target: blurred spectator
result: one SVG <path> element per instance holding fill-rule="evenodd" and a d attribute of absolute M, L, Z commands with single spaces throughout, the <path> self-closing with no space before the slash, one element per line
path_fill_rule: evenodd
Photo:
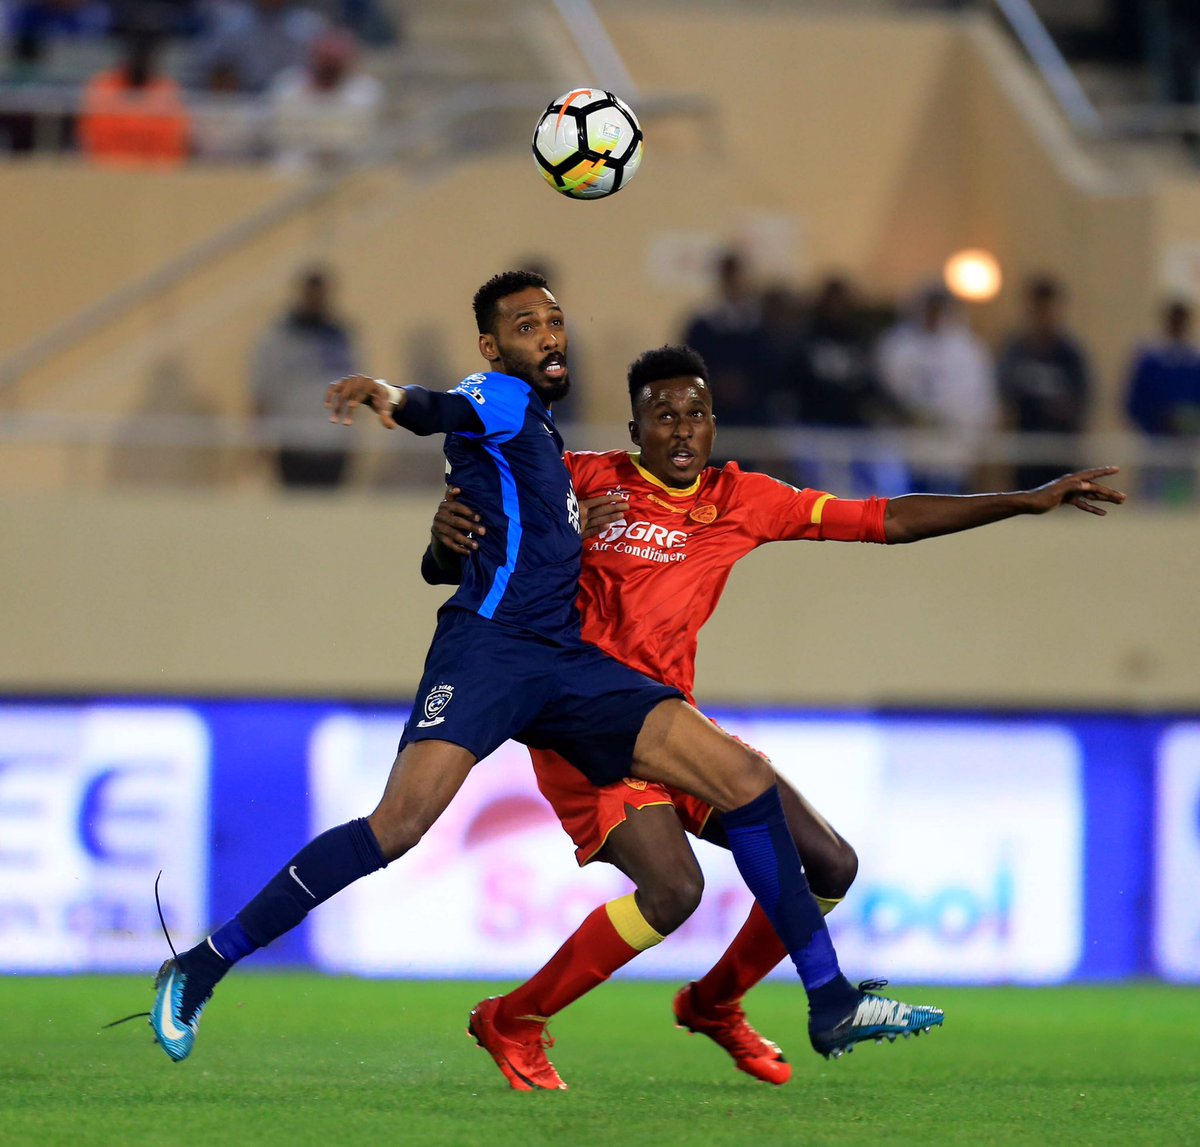
<path fill-rule="evenodd" d="M 32 33 L 23 32 L 8 39 L 5 45 L 7 51 L 8 61 L 4 71 L 3 80 L 5 86 L 20 86 L 31 82 L 35 83 L 41 80 L 47 53 L 46 42 Z"/>
<path fill-rule="evenodd" d="M 112 31 L 119 35 L 151 26 L 165 37 L 190 37 L 198 34 L 202 27 L 201 8 L 208 0 L 110 0 L 112 12 Z"/>
<path fill-rule="evenodd" d="M 937 457 L 913 467 L 914 487 L 932 492 L 960 493 L 971 487 L 976 452 L 981 439 L 996 427 L 998 406 L 992 361 L 983 343 L 970 331 L 948 292 L 939 285 L 925 289 L 918 295 L 910 313 L 881 338 L 878 350 L 878 366 L 881 382 L 912 425 L 944 432 Z"/>
<path fill-rule="evenodd" d="M 819 286 L 808 323 L 804 327 L 792 364 L 791 384 L 794 389 L 797 419 L 807 425 L 849 428 L 869 427 L 895 419 L 894 405 L 880 385 L 876 375 L 871 342 L 860 316 L 854 290 L 845 279 L 830 276 Z"/>
<path fill-rule="evenodd" d="M 260 98 L 239 92 L 237 72 L 230 62 L 213 59 L 207 74 L 201 78 L 202 91 L 207 98 L 192 101 L 193 153 L 203 160 L 240 160 L 265 158 L 269 150 L 269 110 Z"/>
<path fill-rule="evenodd" d="M 755 353 L 761 363 L 761 374 L 755 381 L 762 402 L 766 404 L 770 421 L 775 424 L 796 422 L 798 405 L 793 378 L 796 360 L 804 328 L 805 304 L 801 294 L 785 283 L 776 283 L 763 290 L 759 299 L 759 321 L 754 335 L 759 345 Z"/>
<path fill-rule="evenodd" d="M 289 0 L 214 0 L 209 13 L 208 26 L 197 43 L 189 73 L 189 87 L 204 87 L 216 66 L 229 69 L 239 91 L 259 93 L 265 91 L 273 79 L 288 67 L 304 67 L 313 43 L 325 28 L 324 17 L 311 9 L 294 4 Z"/>
<path fill-rule="evenodd" d="M 1144 6 L 1144 27 L 1148 58 L 1157 80 L 1161 98 L 1173 103 L 1188 104 L 1200 101 L 1200 9 L 1195 0 L 1157 0 Z"/>
<path fill-rule="evenodd" d="M 400 20 L 400 13 L 393 4 L 391 11 L 385 10 L 385 5 L 378 0 L 340 0 L 337 17 L 339 23 L 351 30 L 360 41 L 373 45 L 393 45 L 403 40 L 403 26 Z"/>
<path fill-rule="evenodd" d="M 110 6 L 102 0 L 27 0 L 23 3 L 13 4 L 8 10 L 7 30 L 10 37 L 17 39 L 24 37 L 41 44 L 60 38 L 102 38 L 110 29 L 112 18 Z"/>
<path fill-rule="evenodd" d="M 1023 329 L 1011 336 L 1003 349 L 998 368 L 999 386 L 1011 426 L 1018 431 L 1075 435 L 1083 430 L 1088 414 L 1091 388 L 1088 364 L 1080 344 L 1062 325 L 1063 288 L 1055 279 L 1037 276 L 1026 288 L 1026 316 Z M 1079 460 L 1071 450 L 1058 462 L 1019 465 L 1016 469 L 1016 484 L 1023 489 L 1036 487 L 1074 469 Z"/>
<path fill-rule="evenodd" d="M 819 284 L 809 319 L 800 328 L 780 381 L 787 401 L 776 404 L 780 414 L 806 426 L 840 429 L 863 429 L 897 422 L 901 415 L 877 379 L 873 355 L 873 342 L 859 307 L 856 292 L 847 280 L 833 275 Z M 907 471 L 900 460 L 875 453 L 872 457 L 855 457 L 834 462 L 811 457 L 798 460 L 794 479 L 798 485 L 836 490 L 845 496 L 906 492 L 908 485 Z"/>
<path fill-rule="evenodd" d="M 1200 353 L 1192 339 L 1193 310 L 1191 304 L 1182 300 L 1168 302 L 1162 311 L 1163 337 L 1161 341 L 1141 348 L 1135 356 L 1128 384 L 1127 409 L 1132 422 L 1147 435 L 1174 438 L 1200 437 Z M 1171 501 L 1188 501 L 1195 495 L 1193 470 L 1169 467 L 1148 467 L 1143 470 L 1143 485 L 1149 495 Z"/>
<path fill-rule="evenodd" d="M 2 77 L 3 84 L 9 91 L 42 81 L 47 49 L 45 41 L 30 33 L 20 33 L 7 43 L 8 62 Z M 33 151 L 37 137 L 37 118 L 33 112 L 13 108 L 0 113 L 0 150 L 11 153 L 21 153 Z"/>
<path fill-rule="evenodd" d="M 213 402 L 198 389 L 183 360 L 170 357 L 153 365 L 150 383 L 128 422 L 118 433 L 109 462 L 109 475 L 115 483 L 156 490 L 167 488 L 212 487 L 225 480 L 229 473 L 228 457 L 219 444 L 220 416 Z"/>
<path fill-rule="evenodd" d="M 720 255 L 716 263 L 717 297 L 713 305 L 691 317 L 686 326 L 682 340 L 699 352 L 706 361 L 715 399 L 719 406 L 723 424 L 731 426 L 764 426 L 772 421 L 761 383 L 765 363 L 761 333 L 762 313 L 761 300 L 753 285 L 744 259 L 737 251 L 729 250 Z"/>
<path fill-rule="evenodd" d="M 270 95 L 273 148 L 280 162 L 288 167 L 329 166 L 346 159 L 363 150 L 377 132 L 384 91 L 377 78 L 354 71 L 358 49 L 353 37 L 345 30 L 329 29 L 312 42 L 306 66 L 284 70 L 272 83 Z"/>
<path fill-rule="evenodd" d="M 346 429 L 329 423 L 322 405 L 327 384 L 356 370 L 357 357 L 350 331 L 331 311 L 331 276 L 324 268 L 312 268 L 300 275 L 294 306 L 266 332 L 256 349 L 252 370 L 252 394 L 255 412 L 262 419 L 279 420 L 284 433 L 301 428 L 305 442 L 283 447 L 273 455 L 280 481 L 287 487 L 335 487 L 342 482 L 348 458 Z"/>
<path fill-rule="evenodd" d="M 188 119 L 178 86 L 171 78 L 158 74 L 157 65 L 158 40 L 152 32 L 133 32 L 127 37 L 125 61 L 115 69 L 98 74 L 89 81 L 85 89 L 78 129 L 80 148 L 89 160 L 102 163 L 142 163 L 177 164 L 187 156 L 189 132 Z"/>

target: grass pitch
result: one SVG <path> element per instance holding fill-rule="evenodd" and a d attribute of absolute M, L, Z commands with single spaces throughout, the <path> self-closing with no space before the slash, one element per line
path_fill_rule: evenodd
<path fill-rule="evenodd" d="M 0 1143 L 13 1144 L 227 1144 L 368 1144 L 592 1147 L 689 1144 L 711 1147 L 788 1144 L 1200 1144 L 1200 992 L 1157 985 L 1052 989 L 902 989 L 899 997 L 946 1007 L 946 1029 L 919 1040 L 861 1047 L 838 1063 L 828 1063 L 807 1050 L 804 997 L 797 985 L 766 985 L 750 996 L 750 1020 L 788 1051 L 796 1070 L 789 1085 L 776 1089 L 740 1074 L 713 1044 L 671 1026 L 672 984 L 623 982 L 607 985 L 555 1020 L 553 1059 L 572 1089 L 565 1093 L 516 1094 L 463 1030 L 469 1008 L 500 985 L 331 979 L 310 975 L 257 975 L 247 970 L 224 982 L 205 1016 L 196 1052 L 184 1064 L 173 1064 L 153 1045 L 144 1019 L 101 1033 L 100 1024 L 150 1003 L 150 977 L 0 978 Z"/>

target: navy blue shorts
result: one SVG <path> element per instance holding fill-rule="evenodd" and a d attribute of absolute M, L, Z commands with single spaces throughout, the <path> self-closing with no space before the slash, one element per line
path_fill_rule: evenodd
<path fill-rule="evenodd" d="M 585 643 L 558 645 L 454 607 L 441 611 L 417 695 L 399 747 L 419 740 L 443 740 L 462 746 L 482 760 L 508 739 L 559 753 L 599 787 L 629 776 L 635 743 L 648 712 L 663 700 L 682 697 L 680 691 L 653 681 Z"/>

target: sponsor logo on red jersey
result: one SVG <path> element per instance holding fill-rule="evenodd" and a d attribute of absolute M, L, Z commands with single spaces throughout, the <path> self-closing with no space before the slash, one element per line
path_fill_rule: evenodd
<path fill-rule="evenodd" d="M 681 530 L 669 530 L 664 526 L 645 521 L 627 522 L 623 520 L 610 525 L 599 537 L 599 541 L 614 542 L 622 538 L 628 541 L 642 541 L 668 549 L 680 548 L 686 544 L 688 534 Z"/>
<path fill-rule="evenodd" d="M 612 524 L 598 536 L 592 548 L 593 553 L 609 552 L 629 555 L 663 563 L 685 561 L 686 555 L 683 551 L 689 536 L 686 531 L 669 529 L 665 526 L 642 520 L 627 521 L 622 520 Z"/>

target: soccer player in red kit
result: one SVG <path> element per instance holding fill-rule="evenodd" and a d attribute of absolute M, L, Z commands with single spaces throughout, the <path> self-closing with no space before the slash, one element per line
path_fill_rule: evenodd
<path fill-rule="evenodd" d="M 1114 468 L 1082 471 L 1030 492 L 968 496 L 910 495 L 894 499 L 841 500 L 821 491 L 801 490 L 730 463 L 720 469 L 708 467 L 716 424 L 703 359 L 688 347 L 665 347 L 644 354 L 630 367 L 631 436 L 639 451 L 565 454 L 573 485 L 587 513 L 579 602 L 585 639 L 625 664 L 692 697 L 698 631 L 714 610 L 735 563 L 762 543 L 783 540 L 825 540 L 897 543 L 950 533 L 1025 513 L 1042 513 L 1066 502 L 1103 515 L 1093 501 L 1121 502 L 1124 496 L 1093 482 Z M 472 1014 L 471 1030 L 516 1089 L 564 1087 L 544 1051 L 546 1021 L 683 923 L 699 903 L 703 877 L 684 832 L 723 844 L 720 814 L 691 796 L 661 784 L 629 779 L 598 789 L 553 751 L 530 749 L 538 783 L 573 841 L 580 865 L 599 859 L 613 864 L 633 880 L 638 891 L 595 909 L 545 966 L 512 993 L 482 1002 Z M 732 1056 L 738 1068 L 761 1080 L 781 1085 L 792 1073 L 779 1048 L 752 1029 L 741 1006 L 742 996 L 783 959 L 787 952 L 757 903 L 742 929 L 713 969 L 678 993 L 673 1006 L 678 1025 L 709 1036 Z M 781 777 L 780 798 L 814 895 L 825 912 L 837 905 L 854 879 L 858 862 L 851 846 Z M 438 513 L 423 569 L 428 581 L 452 580 L 457 559 L 487 527 L 451 490 Z"/>

